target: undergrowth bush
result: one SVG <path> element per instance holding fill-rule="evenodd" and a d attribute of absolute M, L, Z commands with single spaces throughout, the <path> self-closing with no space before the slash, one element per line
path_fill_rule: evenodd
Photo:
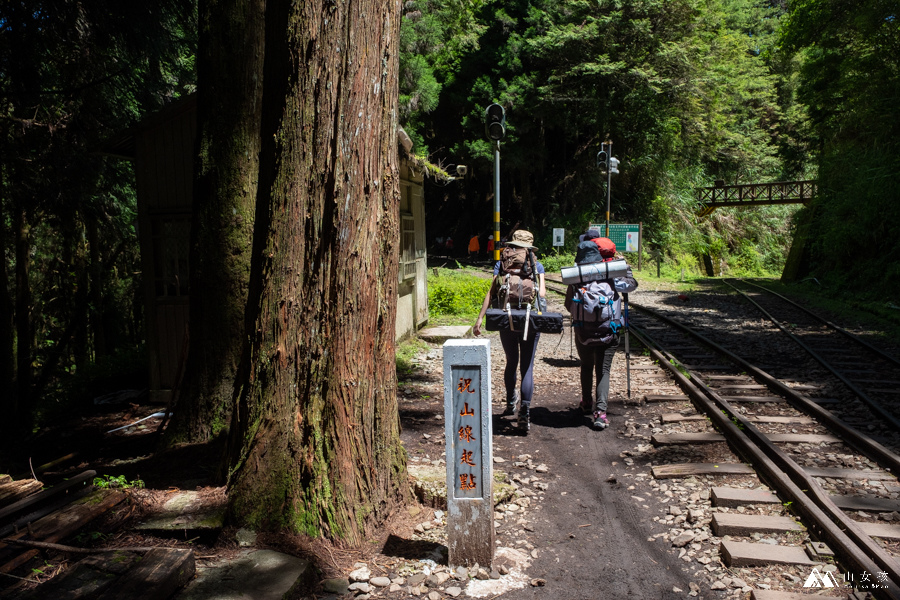
<path fill-rule="evenodd" d="M 485 296 L 491 286 L 491 279 L 480 277 L 469 272 L 445 269 L 438 269 L 436 276 L 433 271 L 428 274 L 428 303 L 430 315 L 435 316 L 474 316 L 478 314 Z"/>
<path fill-rule="evenodd" d="M 540 258 L 540 261 L 544 267 L 547 273 L 557 273 L 562 269 L 560 268 L 571 266 L 575 264 L 575 253 L 560 253 L 546 256 Z"/>

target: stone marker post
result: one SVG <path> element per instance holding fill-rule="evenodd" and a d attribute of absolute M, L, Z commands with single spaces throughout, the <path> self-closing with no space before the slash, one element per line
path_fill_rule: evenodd
<path fill-rule="evenodd" d="M 493 476 L 491 415 L 490 344 L 488 340 L 455 339 L 446 341 L 443 347 L 444 397 L 447 477 L 448 536 L 449 566 L 470 566 L 476 564 L 489 569 L 492 563 L 495 543 L 492 489 Z"/>

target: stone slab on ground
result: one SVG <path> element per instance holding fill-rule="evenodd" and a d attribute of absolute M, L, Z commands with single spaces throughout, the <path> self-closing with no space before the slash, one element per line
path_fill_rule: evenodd
<path fill-rule="evenodd" d="M 698 414 L 684 415 L 677 413 L 663 413 L 660 418 L 660 422 L 664 424 L 667 423 L 675 423 L 689 421 L 702 421 L 708 418 L 704 415 Z"/>
<path fill-rule="evenodd" d="M 868 497 L 851 495 L 833 495 L 829 497 L 838 507 L 844 510 L 852 510 L 876 512 L 892 512 L 896 511 L 900 512 L 900 501 L 887 498 Z"/>
<path fill-rule="evenodd" d="M 774 564 L 785 564 L 810 565 L 819 564 L 809 558 L 804 548 L 796 546 L 781 546 L 762 543 L 738 542 L 730 540 L 722 540 L 720 547 L 720 553 L 723 563 L 729 567 L 756 566 Z"/>
<path fill-rule="evenodd" d="M 794 531 L 802 531 L 806 528 L 789 517 L 732 513 L 713 513 L 711 524 L 714 534 L 721 537 L 727 535 L 748 536 L 754 533 L 784 533 Z"/>
<path fill-rule="evenodd" d="M 655 434 L 650 438 L 654 446 L 683 445 L 724 442 L 726 438 L 722 434 L 710 432 L 694 433 Z M 774 443 L 808 443 L 812 444 L 829 443 L 839 443 L 841 439 L 831 435 L 813 434 L 767 434 L 768 439 Z"/>
<path fill-rule="evenodd" d="M 270 550 L 244 551 L 238 559 L 224 562 L 219 565 L 201 570 L 197 578 L 188 585 L 181 593 L 175 596 L 175 600 L 245 600 L 249 598 L 256 600 L 281 600 L 286 597 L 299 597 L 311 590 L 315 582 L 314 569 L 308 561 L 293 556 Z"/>
<path fill-rule="evenodd" d="M 204 532 L 212 532 L 220 530 L 223 526 L 225 513 L 225 505 L 210 505 L 201 500 L 199 492 L 195 491 L 179 491 L 172 494 L 161 507 L 152 511 L 140 522 L 133 527 L 142 531 L 179 532 L 191 537 Z"/>
<path fill-rule="evenodd" d="M 724 442 L 725 438 L 723 434 L 711 432 L 704 432 L 700 433 L 686 433 L 664 434 L 655 434 L 651 436 L 651 443 L 655 446 L 684 445 Z"/>
<path fill-rule="evenodd" d="M 744 402 L 767 403 L 785 403 L 787 402 L 785 398 L 774 396 L 759 396 L 741 395 L 739 396 L 723 396 L 724 399 L 729 402 Z"/>
<path fill-rule="evenodd" d="M 896 479 L 896 476 L 886 471 L 878 470 L 869 470 L 849 469 L 828 467 L 824 468 L 820 467 L 804 467 L 804 471 L 809 475 L 816 477 L 821 477 L 837 479 L 862 480 L 871 480 L 888 481 Z"/>
<path fill-rule="evenodd" d="M 654 402 L 679 402 L 688 401 L 689 397 L 685 395 L 677 395 L 668 394 L 664 395 L 654 394 L 649 394 L 644 397 L 645 402 L 649 403 Z"/>
<path fill-rule="evenodd" d="M 781 504 L 781 500 L 773 493 L 765 490 L 757 490 L 741 488 L 723 487 L 715 487 L 711 489 L 711 502 L 713 506 L 722 507 L 735 507 L 750 504 Z"/>
<path fill-rule="evenodd" d="M 436 326 L 420 330 L 417 334 L 419 338 L 432 343 L 442 343 L 450 339 L 460 339 L 470 337 L 472 326 Z"/>
<path fill-rule="evenodd" d="M 664 479 L 685 477 L 693 475 L 719 475 L 752 474 L 756 471 L 749 465 L 742 463 L 680 463 L 676 464 L 658 465 L 650 468 L 655 479 Z"/>
<path fill-rule="evenodd" d="M 879 537 L 885 539 L 900 540 L 900 525 L 896 525 L 887 523 L 880 523 L 858 522 L 857 525 L 868 535 L 872 537 Z"/>
<path fill-rule="evenodd" d="M 846 596 L 841 596 L 837 597 L 820 594 L 807 594 L 770 590 L 753 589 L 751 592 L 750 600 L 812 600 L 826 598 L 830 598 L 834 600 L 837 598 L 843 598 Z"/>
<path fill-rule="evenodd" d="M 409 463 L 408 469 L 414 493 L 422 504 L 441 510 L 447 510 L 446 465 L 436 466 L 428 464 L 421 464 Z M 495 469 L 492 489 L 494 505 L 498 505 L 512 500 L 515 496 L 516 487 L 504 481 L 505 474 Z"/>

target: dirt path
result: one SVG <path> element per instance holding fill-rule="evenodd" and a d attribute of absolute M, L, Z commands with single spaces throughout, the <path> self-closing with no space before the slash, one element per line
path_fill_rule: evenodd
<path fill-rule="evenodd" d="M 531 502 L 522 515 L 499 512 L 497 535 L 499 546 L 524 550 L 532 559 L 527 574 L 546 583 L 507 592 L 503 598 L 686 598 L 692 575 L 668 544 L 647 538 L 668 529 L 651 520 L 660 511 L 650 499 L 650 487 L 633 479 L 636 467 L 625 464 L 622 453 L 635 449 L 635 440 L 623 436 L 626 419 L 639 409 L 633 404 L 626 404 L 624 344 L 615 357 L 608 414 L 612 425 L 605 431 L 592 430 L 589 419 L 575 409 L 580 397 L 578 360 L 566 331 L 562 336 L 544 334 L 539 342 L 535 368 L 535 395 L 532 404 L 532 428 L 526 437 L 515 426 L 515 417 L 501 417 L 505 395 L 503 385 L 504 356 L 498 334 L 489 332 L 493 390 L 494 456 L 505 462 L 495 463 L 495 470 L 503 471 L 529 495 Z M 423 365 L 426 372 L 411 392 L 401 407 L 404 441 L 412 458 L 411 463 L 437 461 L 443 451 L 441 370 L 440 351 L 436 346 Z M 559 299 L 553 298 L 549 310 L 561 310 Z"/>

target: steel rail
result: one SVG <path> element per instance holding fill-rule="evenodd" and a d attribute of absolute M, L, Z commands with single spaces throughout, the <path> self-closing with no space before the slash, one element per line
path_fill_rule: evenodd
<path fill-rule="evenodd" d="M 725 356 L 763 382 L 776 392 L 784 395 L 793 407 L 812 416 L 826 424 L 829 429 L 837 434 L 847 443 L 861 453 L 896 475 L 900 474 L 900 456 L 868 436 L 838 419 L 832 412 L 822 407 L 779 380 L 723 347 L 691 329 L 656 311 L 632 302 L 631 306 L 671 325 Z"/>
<path fill-rule="evenodd" d="M 824 358 L 817 353 L 798 337 L 780 323 L 767 311 L 761 305 L 735 286 L 727 281 L 722 281 L 749 301 L 777 327 L 842 382 L 865 404 L 877 415 L 885 420 L 893 430 L 900 432 L 900 421 L 873 399 L 863 390 L 838 371 Z"/>
<path fill-rule="evenodd" d="M 886 352 L 839 326 L 819 315 L 809 309 L 779 293 L 763 286 L 743 279 L 738 279 L 741 283 L 758 288 L 779 298 L 804 312 L 852 340 L 864 346 L 871 351 L 877 354 L 882 358 L 900 367 L 900 359 Z M 728 283 L 727 279 L 722 281 Z"/>
<path fill-rule="evenodd" d="M 838 508 L 816 481 L 770 440 L 751 422 L 714 391 L 673 357 L 674 364 L 655 347 L 660 345 L 651 342 L 652 338 L 633 325 L 632 331 L 637 339 L 647 347 L 651 355 L 670 371 L 679 384 L 706 414 L 741 456 L 753 465 L 756 470 L 785 497 L 790 498 L 793 506 L 815 525 L 817 532 L 839 551 L 854 568 L 875 574 L 883 571 L 889 575 L 890 581 L 887 590 L 878 590 L 881 597 L 900 598 L 900 564 Z M 680 369 L 685 369 L 690 377 L 686 376 Z M 799 486 L 806 486 L 806 491 Z"/>

